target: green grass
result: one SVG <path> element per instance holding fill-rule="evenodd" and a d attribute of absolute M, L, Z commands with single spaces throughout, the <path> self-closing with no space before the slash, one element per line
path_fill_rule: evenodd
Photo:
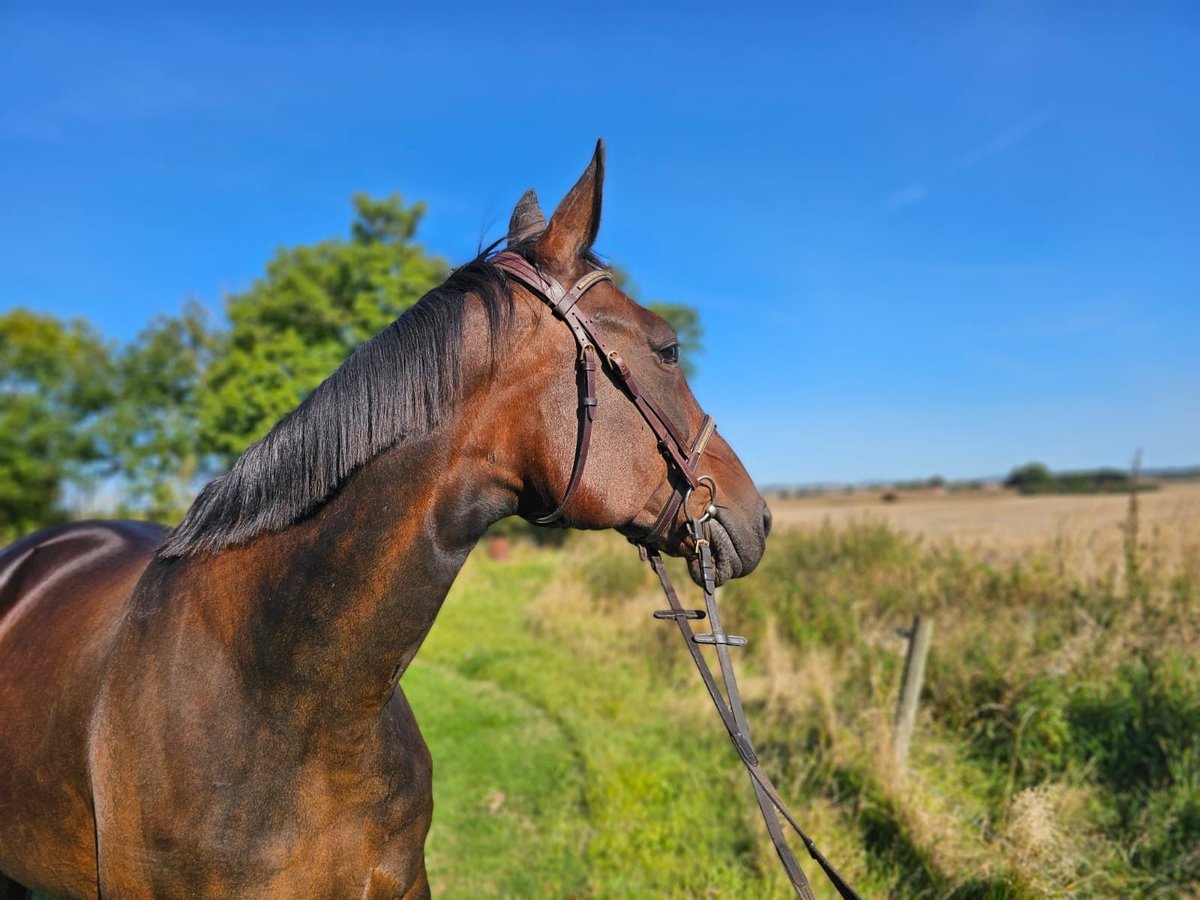
<path fill-rule="evenodd" d="M 581 777 L 569 739 L 550 716 L 520 697 L 489 682 L 471 679 L 448 669 L 427 665 L 409 673 L 404 686 L 419 703 L 423 732 L 436 753 L 437 777 L 435 796 L 437 824 L 427 845 L 427 866 L 441 896 L 566 896 L 579 893 L 586 884 L 587 871 L 582 858 L 588 838 Z"/>
<path fill-rule="evenodd" d="M 827 854 L 866 896 L 941 898 L 1191 896 L 1200 886 L 1200 552 L 1170 571 L 1144 564 L 1135 579 L 1122 576 L 1121 560 L 1095 577 L 1072 574 L 1051 546 L 1014 564 L 995 565 L 947 545 L 929 545 L 876 524 L 778 534 L 760 571 L 723 591 L 726 625 L 752 639 L 736 659 L 760 753 L 782 792 Z M 653 620 L 655 587 L 628 547 L 611 536 L 581 536 L 554 550 L 520 547 L 509 565 L 472 556 L 404 683 L 430 745 L 435 765 L 435 814 L 428 852 L 432 886 L 439 896 L 791 896 L 755 810 L 751 791 L 671 625 Z M 887 740 L 905 648 L 894 632 L 917 610 L 933 616 L 937 627 L 907 776 L 892 767 Z M 808 864 L 819 897 L 833 896 Z"/>
<path fill-rule="evenodd" d="M 787 896 L 773 868 L 761 872 L 762 855 L 749 813 L 752 795 L 716 718 L 689 702 L 680 711 L 678 688 L 654 671 L 655 662 L 628 654 L 619 667 L 612 664 L 624 651 L 589 639 L 585 632 L 611 628 L 586 608 L 555 626 L 552 634 L 531 617 L 533 597 L 551 588 L 549 578 L 562 561 L 550 552 L 503 566 L 472 557 L 424 648 L 402 681 L 434 756 L 435 814 L 427 851 L 431 884 L 439 896 Z M 645 628 L 663 627 L 646 608 Z"/>

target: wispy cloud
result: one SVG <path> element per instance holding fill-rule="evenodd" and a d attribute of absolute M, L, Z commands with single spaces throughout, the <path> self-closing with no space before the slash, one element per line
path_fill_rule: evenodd
<path fill-rule="evenodd" d="M 1006 151 L 1026 139 L 1054 117 L 1055 110 L 1047 108 L 1012 125 L 958 156 L 948 168 L 947 174 L 973 168 Z M 917 181 L 890 194 L 884 201 L 884 209 L 897 210 L 921 201 L 929 194 L 929 181 Z"/>
<path fill-rule="evenodd" d="M 990 139 L 962 154 L 955 163 L 954 170 L 974 167 L 1021 142 L 1053 117 L 1053 109 L 1046 109 L 1015 124 L 995 135 Z"/>
<path fill-rule="evenodd" d="M 916 182 L 891 194 L 885 201 L 885 207 L 893 211 L 920 201 L 925 197 L 928 188 L 924 182 Z"/>

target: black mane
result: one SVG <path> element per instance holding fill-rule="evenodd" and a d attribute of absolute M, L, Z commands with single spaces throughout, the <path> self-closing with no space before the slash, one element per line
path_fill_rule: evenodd
<path fill-rule="evenodd" d="M 463 376 L 461 348 L 466 294 L 480 298 L 488 318 L 493 363 L 512 309 L 512 297 L 503 273 L 487 261 L 486 252 L 462 267 L 381 332 L 360 346 L 343 364 L 265 436 L 245 450 L 228 473 L 213 480 L 200 493 L 178 527 L 171 532 L 158 552 L 163 557 L 177 557 L 218 550 L 288 526 L 323 504 L 355 469 L 387 448 L 410 437 L 426 434 L 438 425 L 460 397 Z"/>

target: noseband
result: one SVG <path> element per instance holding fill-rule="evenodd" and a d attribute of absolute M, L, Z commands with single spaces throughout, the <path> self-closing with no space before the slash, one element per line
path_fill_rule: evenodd
<path fill-rule="evenodd" d="M 778 816 L 783 815 L 844 900 L 859 900 L 859 896 L 824 857 L 787 808 L 760 763 L 752 745 L 728 650 L 729 646 L 745 646 L 746 638 L 723 633 L 715 598 L 716 569 L 710 547 L 708 522 L 715 516 L 716 480 L 697 472 L 702 455 L 716 428 L 712 418 L 706 414 L 694 439 L 687 443 L 654 399 L 646 395 L 623 359 L 603 341 L 591 319 L 577 305 L 581 297 L 599 282 L 612 281 L 611 274 L 603 270 L 590 271 L 569 290 L 516 253 L 505 251 L 493 256 L 490 261 L 548 305 L 570 329 L 578 346 L 579 410 L 580 423 L 572 472 L 564 496 L 556 510 L 533 521 L 548 525 L 561 519 L 580 483 L 590 447 L 596 405 L 596 354 L 637 408 L 658 440 L 658 447 L 668 463 L 668 481 L 675 475 L 674 492 L 648 532 L 634 542 L 657 576 L 671 608 L 654 612 L 655 619 L 674 620 L 733 744 L 748 771 L 758 804 L 778 856 L 798 897 L 814 900 L 812 889 L 787 842 Z M 683 609 L 656 546 L 664 537 L 682 506 L 699 566 L 706 608 Z M 692 516 L 687 503 L 693 491 L 702 485 L 711 494 L 700 517 Z M 724 696 L 700 648 L 700 644 L 715 646 L 725 692 Z M 708 618 L 712 632 L 695 632 L 689 622 Z"/>

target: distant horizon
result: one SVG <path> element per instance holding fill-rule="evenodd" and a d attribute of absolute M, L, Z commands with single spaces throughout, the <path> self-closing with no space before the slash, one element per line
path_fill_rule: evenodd
<path fill-rule="evenodd" d="M 768 491 L 786 489 L 814 490 L 853 487 L 867 488 L 927 483 L 935 478 L 942 478 L 947 485 L 958 485 L 976 482 L 992 484 L 1004 481 L 1014 468 L 1032 462 L 1040 462 L 1040 460 L 1030 460 L 1017 464 L 1004 473 L 949 477 L 936 472 L 924 476 L 869 478 L 851 481 L 769 482 L 761 485 L 762 489 Z M 1140 473 L 1144 479 L 1175 479 L 1186 480 L 1200 477 L 1200 463 L 1191 464 L 1141 468 Z M 1051 471 L 1056 474 L 1109 470 L 1126 472 L 1130 471 L 1130 466 L 1098 465 L 1072 469 L 1059 469 L 1050 465 Z"/>

